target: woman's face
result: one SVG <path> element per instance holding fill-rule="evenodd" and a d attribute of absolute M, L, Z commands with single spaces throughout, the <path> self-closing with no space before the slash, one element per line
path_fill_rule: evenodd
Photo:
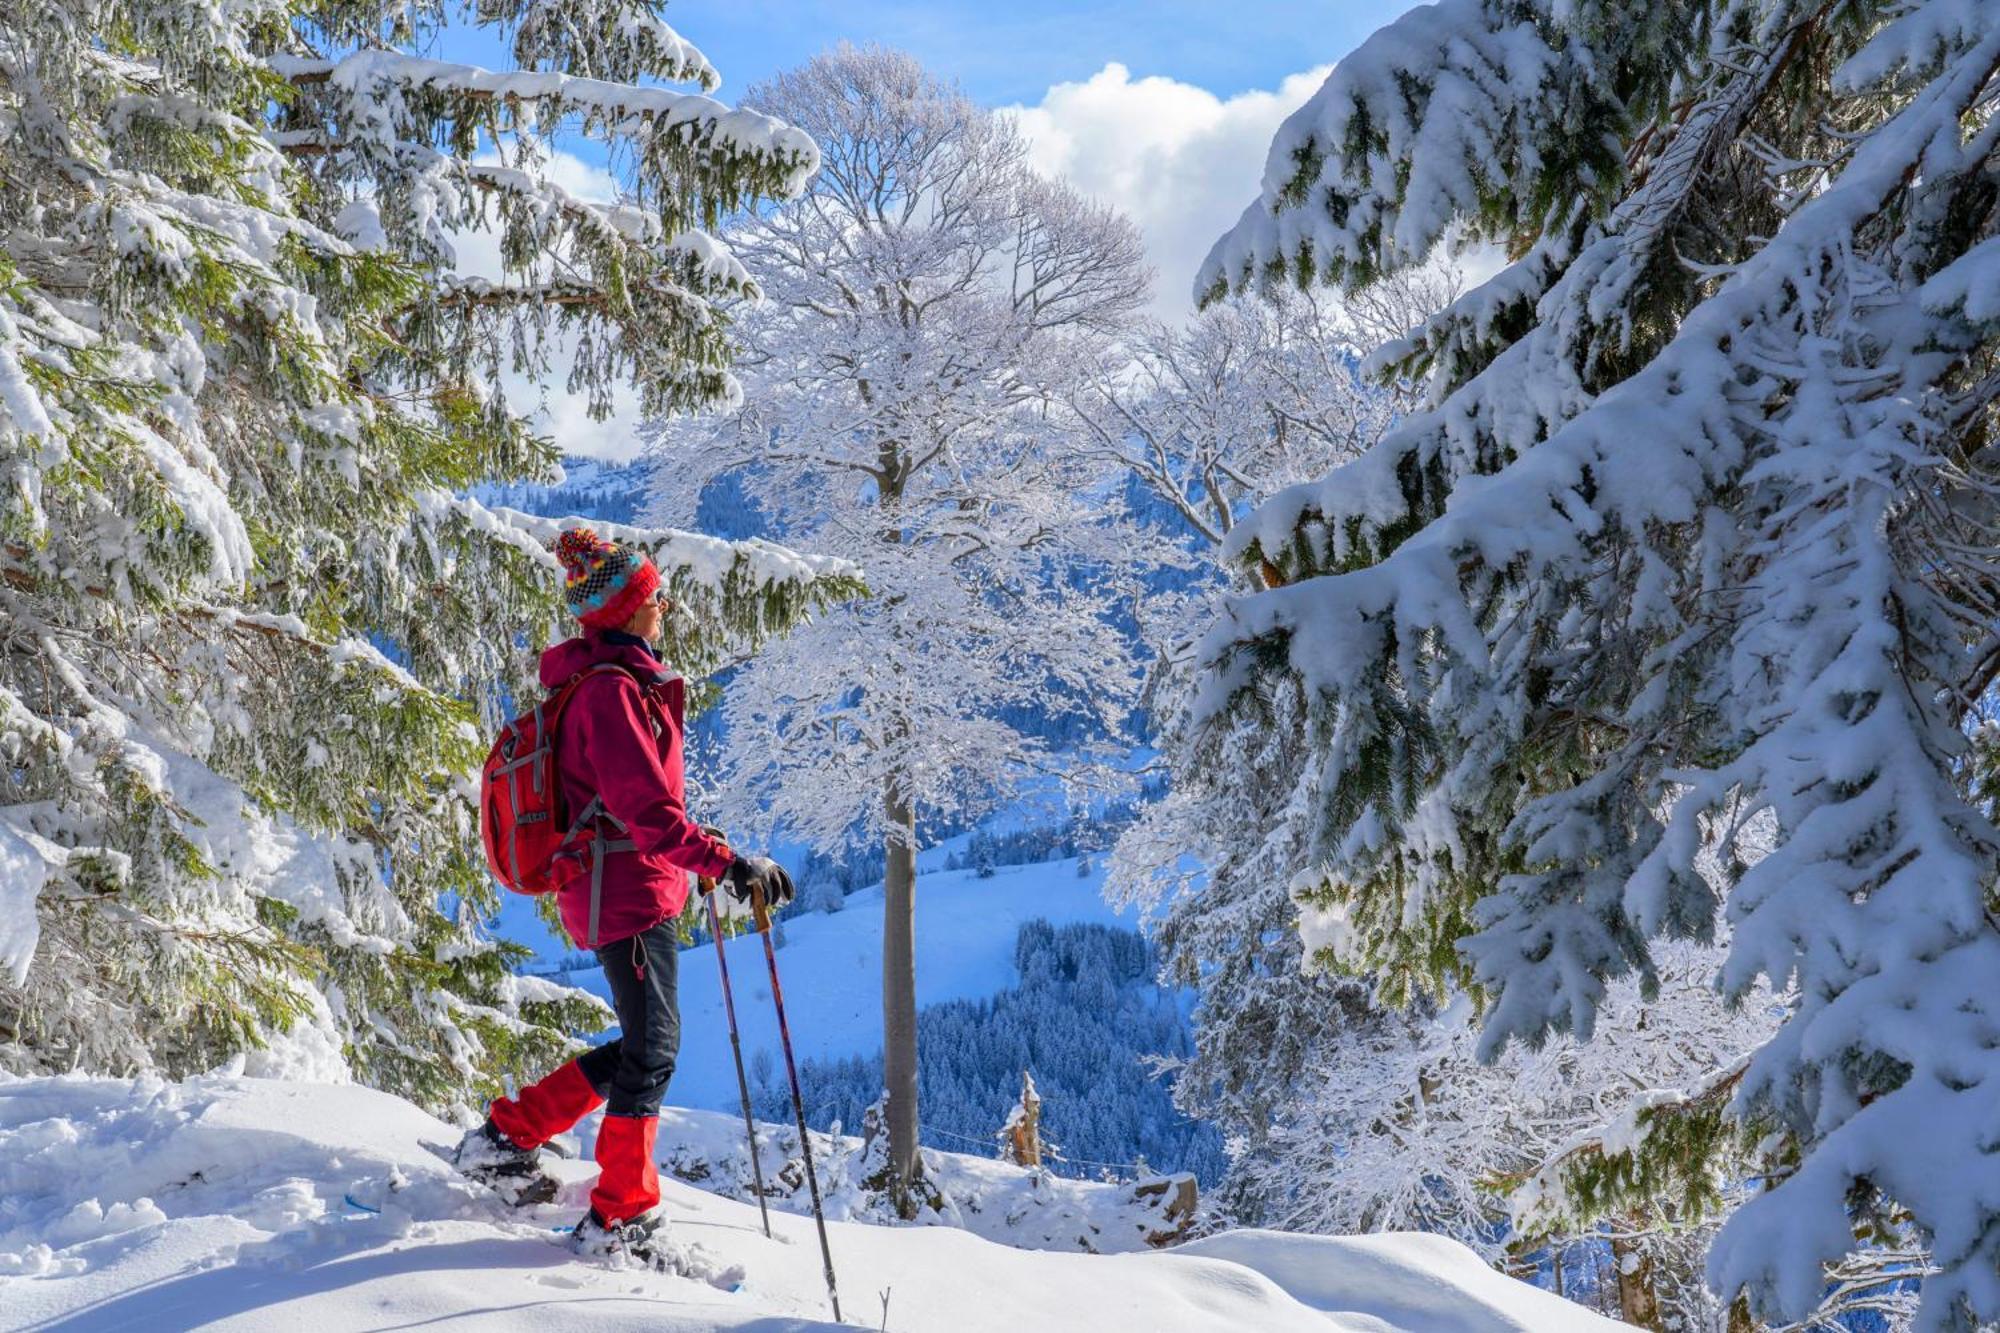
<path fill-rule="evenodd" d="M 667 612 L 673 605 L 664 588 L 660 589 L 647 602 L 642 605 L 625 627 L 625 631 L 650 642 L 658 642 Z"/>

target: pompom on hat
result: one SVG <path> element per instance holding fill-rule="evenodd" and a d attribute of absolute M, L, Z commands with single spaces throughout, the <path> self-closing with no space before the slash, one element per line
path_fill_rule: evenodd
<path fill-rule="evenodd" d="M 567 609 L 590 630 L 616 629 L 626 624 L 659 587 L 662 579 L 653 561 L 644 552 L 603 541 L 590 529 L 580 528 L 562 532 L 553 549 L 565 572 L 565 601 Z"/>

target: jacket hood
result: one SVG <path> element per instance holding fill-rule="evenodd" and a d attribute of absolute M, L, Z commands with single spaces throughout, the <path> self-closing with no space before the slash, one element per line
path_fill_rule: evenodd
<path fill-rule="evenodd" d="M 540 682 L 545 689 L 554 690 L 576 675 L 598 664 L 618 665 L 630 671 L 641 680 L 662 683 L 674 679 L 676 674 L 666 668 L 643 647 L 635 643 L 612 643 L 599 633 L 593 632 L 555 644 L 546 650 L 540 658 Z"/>

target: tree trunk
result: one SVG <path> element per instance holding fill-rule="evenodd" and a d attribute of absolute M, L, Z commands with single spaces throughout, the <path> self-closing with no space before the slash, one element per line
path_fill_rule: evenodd
<path fill-rule="evenodd" d="M 1641 1329 L 1664 1330 L 1655 1282 L 1653 1261 L 1635 1240 L 1614 1237 L 1611 1242 L 1621 1319 L 1625 1322 Z"/>
<path fill-rule="evenodd" d="M 887 823 L 882 963 L 884 1082 L 887 1098 L 891 1202 L 906 1220 L 916 1215 L 916 1200 L 912 1189 L 918 1174 L 917 1012 L 914 981 L 914 894 L 916 883 L 913 810 L 892 778 L 885 790 L 885 812 Z"/>

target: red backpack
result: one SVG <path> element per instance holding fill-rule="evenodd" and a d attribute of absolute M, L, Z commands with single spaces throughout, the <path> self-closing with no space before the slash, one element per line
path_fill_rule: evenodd
<path fill-rule="evenodd" d="M 553 858 L 570 833 L 561 792 L 556 752 L 558 723 L 567 705 L 585 678 L 603 672 L 624 672 L 625 668 L 605 662 L 571 678 L 542 703 L 502 727 L 482 770 L 480 801 L 482 841 L 491 873 L 504 887 L 521 894 L 540 895 L 557 890 L 551 874 Z"/>

